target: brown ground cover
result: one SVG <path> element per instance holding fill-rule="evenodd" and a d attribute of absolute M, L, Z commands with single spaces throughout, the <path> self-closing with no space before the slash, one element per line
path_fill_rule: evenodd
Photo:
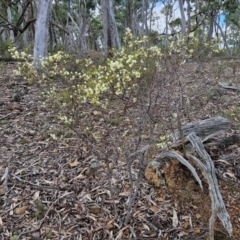
<path fill-rule="evenodd" d="M 169 186 L 155 187 L 144 178 L 139 182 L 140 186 L 131 210 L 131 216 L 128 224 L 124 225 L 124 219 L 127 215 L 130 192 L 129 173 L 126 157 L 120 153 L 116 158 L 112 158 L 111 151 L 123 146 L 128 149 L 135 144 L 139 130 L 135 121 L 139 115 L 138 108 L 119 99 L 113 99 L 109 109 L 102 109 L 90 106 L 85 106 L 87 121 L 91 122 L 91 130 L 105 137 L 100 140 L 90 138 L 86 131 L 80 138 L 54 118 L 54 114 L 41 106 L 37 85 L 28 85 L 22 78 L 13 76 L 14 64 L 1 63 L 0 87 L 0 190 L 0 239 L 142 239 L 181 239 L 207 239 L 208 223 L 211 212 L 211 204 L 207 186 L 204 181 L 204 191 L 197 185 L 188 169 L 175 160 L 171 160 L 164 174 Z M 240 63 L 236 60 L 219 60 L 215 59 L 205 63 L 189 62 L 178 71 L 180 85 L 173 81 L 163 87 L 171 94 L 170 106 L 179 100 L 179 93 L 184 89 L 182 97 L 184 103 L 181 112 L 182 124 L 219 115 L 227 118 L 237 125 L 240 119 L 240 99 L 238 90 L 222 88 L 221 84 L 240 87 Z M 208 150 L 215 164 L 221 192 L 233 225 L 233 238 L 228 237 L 221 223 L 218 221 L 216 227 L 216 239 L 240 239 L 240 146 L 235 144 L 225 148 L 212 147 Z M 166 102 L 161 102 L 161 116 L 166 124 L 164 130 L 168 133 L 172 131 L 168 124 L 167 113 L 164 112 Z M 156 147 L 152 147 L 146 157 L 149 161 L 161 151 Z M 139 170 L 138 165 L 133 162 L 131 171 L 134 185 Z M 91 160 L 98 158 L 102 165 L 95 171 L 90 168 Z M 142 135 L 143 145 L 149 142 L 149 129 L 144 129 Z M 160 137 L 160 130 L 152 134 L 156 140 Z M 227 134 L 239 134 L 239 129 L 233 129 Z"/>

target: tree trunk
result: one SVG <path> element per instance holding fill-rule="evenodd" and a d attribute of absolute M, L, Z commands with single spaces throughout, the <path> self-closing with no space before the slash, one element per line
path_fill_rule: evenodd
<path fill-rule="evenodd" d="M 142 24 L 143 34 L 146 36 L 148 36 L 148 31 L 147 16 L 147 5 L 146 0 L 142 0 Z"/>
<path fill-rule="evenodd" d="M 181 16 L 181 26 L 182 34 L 185 35 L 186 33 L 186 21 L 183 5 L 183 0 L 177 0 L 179 1 L 179 5 Z"/>
<path fill-rule="evenodd" d="M 110 30 L 110 23 L 108 5 L 108 0 L 101 0 L 102 11 L 103 23 L 103 47 L 105 56 L 109 56 L 109 49 L 113 48 L 112 47 L 112 44 Z"/>
<path fill-rule="evenodd" d="M 190 0 L 185 1 L 187 2 L 187 16 L 188 18 L 187 23 L 188 35 L 191 31 L 191 5 Z"/>
<path fill-rule="evenodd" d="M 11 23 L 12 23 L 12 16 L 10 7 L 8 7 L 7 10 L 8 22 Z M 14 39 L 14 34 L 13 30 L 9 30 L 9 38 L 11 42 L 14 42 L 15 38 Z"/>
<path fill-rule="evenodd" d="M 132 4 L 132 0 L 126 0 L 126 14 L 127 12 L 126 17 L 126 24 L 127 28 L 129 28 L 132 32 L 133 30 L 133 21 L 132 17 L 133 19 L 133 15 L 132 8 L 133 8 Z"/>
<path fill-rule="evenodd" d="M 119 49 L 121 48 L 120 40 L 119 37 L 116 23 L 114 13 L 112 4 L 111 0 L 101 0 L 102 9 L 103 21 L 103 33 L 104 37 L 103 42 L 103 47 L 105 55 L 105 56 L 110 56 L 111 54 L 109 55 L 109 49 L 116 47 Z"/>
<path fill-rule="evenodd" d="M 212 38 L 214 25 L 214 21 L 215 15 L 214 17 L 213 13 L 211 13 L 210 24 L 209 23 L 209 28 L 207 36 L 207 41 L 210 41 Z"/>
<path fill-rule="evenodd" d="M 114 40 L 114 47 L 118 47 L 116 48 L 121 49 L 121 44 L 119 36 L 116 22 L 115 17 L 113 4 L 111 0 L 109 0 L 109 7 L 110 5 L 109 9 L 110 17 L 112 28 L 112 37 Z"/>
<path fill-rule="evenodd" d="M 79 41 L 80 53 L 81 55 L 86 53 L 87 49 L 86 36 L 86 8 L 85 1 L 80 1 L 79 4 Z"/>
<path fill-rule="evenodd" d="M 217 21 L 215 21 L 215 23 L 217 26 L 220 32 L 223 39 L 224 44 L 226 49 L 226 54 L 227 52 L 228 57 L 231 56 L 231 52 L 227 42 L 226 36 L 228 35 L 224 34 L 224 33 L 221 27 Z"/>
<path fill-rule="evenodd" d="M 52 3 L 52 1 L 50 0 L 40 0 L 38 8 L 38 11 L 36 23 L 36 28 L 34 46 L 34 61 L 36 62 L 35 66 L 36 68 L 40 68 L 40 59 L 41 57 L 45 57 L 47 56 L 48 36 L 48 27 L 50 11 Z"/>

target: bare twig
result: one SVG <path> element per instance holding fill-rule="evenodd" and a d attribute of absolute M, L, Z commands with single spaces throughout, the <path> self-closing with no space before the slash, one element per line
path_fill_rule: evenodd
<path fill-rule="evenodd" d="M 117 212 L 117 209 L 116 204 L 114 199 L 114 195 L 111 181 L 112 175 L 112 174 L 111 170 L 109 166 L 109 162 L 107 162 L 107 176 L 109 187 L 109 189 L 113 203 L 115 215 L 115 216 L 121 223 L 121 219 Z"/>
<path fill-rule="evenodd" d="M 212 205 L 212 213 L 211 217 L 209 221 L 209 238 L 210 240 L 214 240 L 214 227 L 217 216 L 221 220 L 224 226 L 227 230 L 230 236 L 231 236 L 232 232 L 232 225 L 230 219 L 230 217 L 227 211 L 221 194 L 219 189 L 217 180 L 215 172 L 215 168 L 212 160 L 208 153 L 207 153 L 201 140 L 199 137 L 197 137 L 195 133 L 190 133 L 187 137 L 200 157 L 205 161 L 204 168 L 207 169 L 203 171 L 203 173 L 208 182 L 209 186 L 209 191 L 211 199 Z M 201 164 L 200 167 L 202 168 Z"/>
<path fill-rule="evenodd" d="M 9 167 L 6 167 L 5 170 L 4 174 L 2 178 L 4 179 L 3 185 L 6 193 L 7 190 L 8 192 L 8 179 Z"/>
<path fill-rule="evenodd" d="M 54 201 L 50 206 L 45 214 L 43 218 L 40 222 L 39 226 L 35 229 L 23 232 L 18 236 L 16 240 L 20 240 L 22 236 L 26 235 L 27 234 L 40 230 L 42 225 L 48 216 L 49 212 L 53 209 L 54 205 L 62 198 L 67 196 L 68 195 L 72 194 L 74 192 L 67 192 L 65 193 Z"/>

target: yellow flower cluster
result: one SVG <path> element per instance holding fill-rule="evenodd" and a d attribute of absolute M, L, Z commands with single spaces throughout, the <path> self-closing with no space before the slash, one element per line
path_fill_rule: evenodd
<path fill-rule="evenodd" d="M 195 33 L 191 33 L 187 36 L 183 37 L 176 35 L 174 40 L 170 42 L 169 49 L 169 54 L 179 54 L 183 61 L 187 58 L 191 58 L 195 55 L 199 55 L 201 52 L 205 51 L 218 52 L 219 40 L 220 39 L 215 38 L 210 41 L 206 42 L 201 42 L 198 37 L 193 34 Z"/>
<path fill-rule="evenodd" d="M 21 75 L 29 82 L 37 82 L 44 86 L 42 91 L 47 100 L 54 106 L 60 106 L 72 112 L 75 106 L 86 102 L 98 105 L 103 94 L 107 92 L 118 95 L 129 94 L 148 74 L 157 69 L 161 71 L 162 67 L 160 61 L 163 56 L 161 49 L 156 46 L 148 46 L 149 41 L 147 37 L 138 38 L 134 37 L 128 28 L 125 35 L 123 47 L 121 50 L 113 52 L 113 57 L 97 64 L 90 59 L 80 59 L 60 51 L 45 58 L 41 60 L 41 68 L 37 70 L 34 66 L 34 62 L 32 56 L 23 52 L 19 52 L 13 47 L 9 50 L 14 58 L 24 60 L 18 64 L 18 68 L 14 74 Z M 195 53 L 195 50 L 199 45 L 198 39 L 193 35 L 191 35 L 186 38 L 177 38 L 170 43 L 168 54 L 176 53 L 181 55 L 183 53 L 190 57 Z M 61 116 L 60 119 L 67 123 L 74 121 Z M 188 41 L 188 48 L 185 42 Z M 134 97 L 135 102 L 138 100 Z"/>
<path fill-rule="evenodd" d="M 145 37 L 136 39 L 128 28 L 124 39 L 128 44 L 119 51 L 115 51 L 113 58 L 108 59 L 100 64 L 96 64 L 90 59 L 83 59 L 75 58 L 61 51 L 41 59 L 41 69 L 35 69 L 34 64 L 33 57 L 22 52 L 18 52 L 14 47 L 9 50 L 14 58 L 25 60 L 19 64 L 15 74 L 22 75 L 25 79 L 31 83 L 36 82 L 40 83 L 40 86 L 44 86 L 42 90 L 42 94 L 51 107 L 57 106 L 68 110 L 73 111 L 74 106 L 88 102 L 96 105 L 100 104 L 100 98 L 104 93 L 109 92 L 118 95 L 130 93 L 132 89 L 136 86 L 143 76 L 150 72 L 146 64 L 149 58 L 161 57 L 161 50 L 157 47 L 143 47 L 148 39 Z M 71 124 L 73 120 L 65 116 L 60 115 L 57 117 L 67 124 Z M 138 100 L 134 98 L 135 103 Z"/>

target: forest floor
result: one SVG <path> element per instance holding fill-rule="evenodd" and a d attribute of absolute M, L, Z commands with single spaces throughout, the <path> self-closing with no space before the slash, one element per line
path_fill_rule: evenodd
<path fill-rule="evenodd" d="M 52 116 L 41 104 L 38 86 L 27 84 L 22 78 L 13 76 L 15 64 L 1 63 L 0 70 L 0 181 L 0 240 L 33 239 L 57 239 L 61 240 L 90 239 L 208 239 L 208 223 L 211 213 L 211 203 L 207 185 L 204 181 L 204 191 L 197 185 L 188 169 L 178 163 L 178 170 L 175 174 L 176 182 L 168 187 L 154 187 L 144 177 L 140 183 L 140 187 L 133 205 L 129 222 L 124 226 L 123 221 L 128 212 L 127 207 L 130 188 L 128 166 L 125 159 L 120 157 L 118 161 L 111 159 L 108 170 L 104 164 L 95 172 L 87 174 L 91 160 L 97 157 L 87 138 L 80 141 L 78 137 Z M 195 121 L 218 115 L 229 119 L 233 123 L 238 124 L 240 120 L 240 95 L 238 90 L 222 88 L 218 83 L 225 83 L 229 86 L 240 87 L 240 62 L 236 60 L 225 60 L 219 61 L 213 60 L 203 63 L 188 62 L 182 67 L 180 76 L 182 85 L 189 97 L 191 108 L 183 110 L 187 112 L 181 119 L 183 125 L 189 122 Z M 214 161 L 218 178 L 220 190 L 222 195 L 233 226 L 233 236 L 229 237 L 218 219 L 215 228 L 215 239 L 240 239 L 240 145 L 235 144 L 225 148 L 210 148 L 209 153 Z M 103 111 L 90 106 L 88 112 L 92 112 L 90 121 L 96 121 L 96 128 L 100 128 L 103 133 L 105 125 L 115 133 L 106 148 L 111 144 L 115 146 L 119 132 L 137 132 L 131 118 L 127 118 L 128 111 L 132 111 L 136 117 L 137 110 L 115 101 L 113 109 Z M 174 95 L 179 90 L 179 86 L 173 82 L 168 87 Z M 152 159 L 161 150 L 154 149 L 148 160 Z M 226 134 L 239 134 L 240 130 L 235 129 Z M 139 171 L 133 167 L 132 172 L 134 178 Z M 114 217 L 117 211 L 118 217 Z"/>

